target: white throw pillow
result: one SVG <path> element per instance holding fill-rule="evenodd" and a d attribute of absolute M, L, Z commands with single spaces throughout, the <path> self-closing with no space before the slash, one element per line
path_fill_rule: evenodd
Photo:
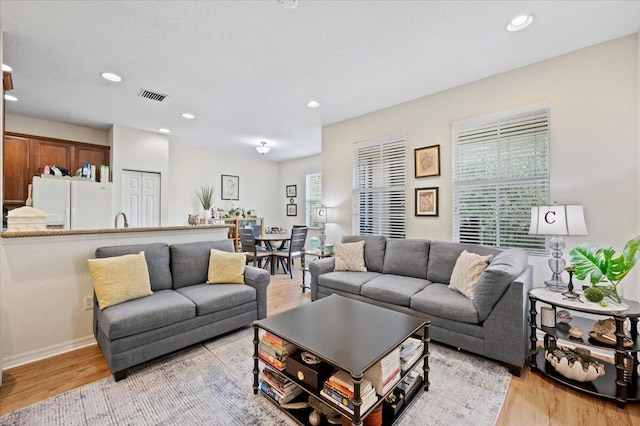
<path fill-rule="evenodd" d="M 455 289 L 473 301 L 475 287 L 483 271 L 485 270 L 492 258 L 492 255 L 482 256 L 464 250 L 458 258 L 454 267 L 450 280 L 449 288 Z"/>
<path fill-rule="evenodd" d="M 367 271 L 364 259 L 364 241 L 359 241 L 359 242 L 339 244 L 335 245 L 335 264 L 334 271 L 349 271 L 362 272 Z"/>

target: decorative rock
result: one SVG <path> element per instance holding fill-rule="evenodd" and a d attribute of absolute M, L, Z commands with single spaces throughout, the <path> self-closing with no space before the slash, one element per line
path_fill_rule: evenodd
<path fill-rule="evenodd" d="M 569 312 L 565 310 L 560 310 L 556 312 L 556 317 L 558 321 L 564 323 L 568 323 L 573 319 Z"/>
<path fill-rule="evenodd" d="M 571 336 L 575 338 L 582 338 L 583 334 L 582 330 L 577 326 L 573 326 L 568 331 Z"/>

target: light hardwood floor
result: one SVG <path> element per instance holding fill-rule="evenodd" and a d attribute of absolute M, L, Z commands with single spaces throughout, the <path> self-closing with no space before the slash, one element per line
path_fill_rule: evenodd
<path fill-rule="evenodd" d="M 521 377 L 513 377 L 497 423 L 499 425 L 640 425 L 640 403 L 630 404 L 624 409 L 619 409 L 613 402 L 589 396 L 543 378 L 525 368 Z M 94 345 L 26 365 L 3 371 L 3 381 L 0 390 L 0 415 L 111 375 L 98 347 Z M 310 294 L 301 294 L 300 284 L 301 280 L 300 270 L 296 270 L 293 281 L 285 274 L 274 275 L 268 290 L 268 314 L 273 315 L 301 305 L 310 302 Z M 432 370 L 438 366 L 431 365 Z M 433 388 L 438 383 L 432 383 Z"/>

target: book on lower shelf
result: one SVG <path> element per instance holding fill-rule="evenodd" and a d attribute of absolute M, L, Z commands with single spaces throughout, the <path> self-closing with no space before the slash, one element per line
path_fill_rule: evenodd
<path fill-rule="evenodd" d="M 419 339 L 413 338 L 409 338 L 401 345 L 400 352 L 400 362 L 401 374 L 403 374 L 411 368 L 411 365 L 417 361 L 417 359 L 421 357 L 423 353 L 424 343 Z"/>
<path fill-rule="evenodd" d="M 384 357 L 364 372 L 364 378 L 370 381 L 378 395 L 383 395 L 393 388 L 400 379 L 401 366 L 400 363 L 400 347 L 398 347 Z"/>
<path fill-rule="evenodd" d="M 261 391 L 268 396 L 278 404 L 286 404 L 302 393 L 303 390 L 277 371 L 267 368 L 263 368 L 262 380 L 260 386 Z"/>
<path fill-rule="evenodd" d="M 260 338 L 258 348 L 258 356 L 269 365 L 282 372 L 285 369 L 287 356 L 296 351 L 297 351 L 297 347 L 291 343 L 269 332 L 262 332 Z"/>
<path fill-rule="evenodd" d="M 320 393 L 323 397 L 340 405 L 348 412 L 353 414 L 353 403 L 354 391 L 353 382 L 350 374 L 343 370 L 338 370 L 325 382 Z M 378 400 L 375 389 L 369 380 L 363 379 L 360 386 L 360 396 L 362 401 L 361 410 L 361 414 L 375 404 Z"/>

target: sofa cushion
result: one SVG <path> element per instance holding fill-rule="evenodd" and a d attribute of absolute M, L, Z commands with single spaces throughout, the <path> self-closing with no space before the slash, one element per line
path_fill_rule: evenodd
<path fill-rule="evenodd" d="M 508 249 L 496 255 L 485 270 L 481 275 L 476 285 L 474 295 L 474 301 L 478 311 L 480 321 L 484 321 L 491 312 L 494 306 L 506 290 L 511 282 L 522 273 L 526 266 L 528 261 L 528 255 L 523 249 Z"/>
<path fill-rule="evenodd" d="M 335 247 L 335 264 L 334 271 L 340 271 L 367 272 L 364 259 L 364 241 L 358 241 L 360 242 L 337 244 Z"/>
<path fill-rule="evenodd" d="M 435 241 L 431 241 L 429 253 L 427 273 L 427 279 L 432 282 L 437 283 L 449 284 L 451 275 L 453 271 L 456 262 L 461 252 L 466 249 L 469 253 L 475 253 L 483 256 L 490 255 L 497 255 L 501 250 L 479 245 L 447 242 Z"/>
<path fill-rule="evenodd" d="M 196 306 L 196 311 L 197 315 L 204 315 L 238 306 L 256 300 L 256 289 L 247 285 L 227 284 L 207 285 L 209 284 L 192 285 L 175 290 L 193 302 Z"/>
<path fill-rule="evenodd" d="M 383 236 L 368 236 L 343 236 L 342 243 L 348 243 L 361 241 L 365 241 L 364 252 L 365 264 L 368 271 L 382 273 L 384 261 L 387 238 Z"/>
<path fill-rule="evenodd" d="M 388 274 L 402 275 L 410 277 L 426 279 L 429 251 L 429 240 L 395 239 L 389 239 L 386 244 L 386 250 L 384 258 L 384 262 L 383 273 Z"/>
<path fill-rule="evenodd" d="M 483 256 L 463 250 L 456 262 L 450 279 L 449 288 L 456 290 L 460 292 L 470 299 L 473 299 L 475 286 L 480 276 L 490 262 L 492 255 Z"/>
<path fill-rule="evenodd" d="M 235 253 L 213 249 L 211 249 L 209 261 L 207 283 L 212 284 L 244 284 L 244 272 L 246 261 L 246 253 Z"/>
<path fill-rule="evenodd" d="M 171 271 L 173 278 L 173 288 L 178 288 L 190 285 L 201 284 L 206 282 L 208 277 L 208 270 L 210 254 L 210 249 L 215 249 L 230 252 L 234 252 L 233 243 L 230 239 L 215 241 L 207 241 L 188 243 L 174 244 L 170 246 L 171 258 Z"/>
<path fill-rule="evenodd" d="M 480 322 L 477 309 L 473 301 L 457 291 L 449 288 L 446 284 L 435 283 L 428 286 L 416 294 L 411 298 L 410 307 L 421 312 L 443 318 L 467 323 L 476 324 Z"/>
<path fill-rule="evenodd" d="M 154 291 L 166 289 L 171 289 L 172 281 L 170 266 L 170 252 L 168 244 L 164 243 L 153 243 L 151 244 L 121 245 L 119 246 L 103 247 L 96 249 L 95 254 L 96 258 L 104 258 L 129 254 L 136 254 L 141 251 L 145 251 L 145 259 L 148 267 L 151 289 Z"/>
<path fill-rule="evenodd" d="M 355 272 L 339 271 L 337 272 L 329 272 L 318 276 L 318 285 L 324 287 L 339 290 L 350 293 L 359 295 L 361 291 L 361 286 L 367 282 L 382 275 L 380 273 L 372 272 Z"/>
<path fill-rule="evenodd" d="M 162 290 L 155 292 L 151 295 L 141 299 L 136 299 L 112 306 L 98 312 L 98 325 L 105 335 L 111 340 L 133 335 L 166 326 L 195 317 L 196 313 L 196 308 L 195 304 L 182 295 L 172 290 Z"/>
<path fill-rule="evenodd" d="M 152 294 L 148 270 L 143 251 L 137 254 L 132 254 L 99 259 L 91 259 L 87 260 L 99 308 L 103 310 L 107 307 Z"/>
<path fill-rule="evenodd" d="M 364 284 L 361 289 L 361 295 L 377 300 L 403 306 L 410 306 L 412 296 L 422 290 L 430 284 L 427 280 L 423 279 L 396 275 L 383 275 Z"/>

